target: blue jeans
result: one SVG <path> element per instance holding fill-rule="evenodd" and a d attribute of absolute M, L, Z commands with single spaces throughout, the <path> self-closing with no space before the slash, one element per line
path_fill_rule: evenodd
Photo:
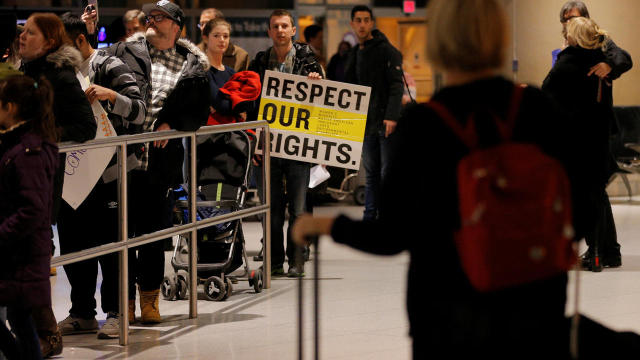
<path fill-rule="evenodd" d="M 18 359 L 30 360 L 35 359 L 42 359 L 42 355 L 40 349 L 40 342 L 30 312 L 27 310 L 16 307 L 7 307 L 6 310 L 8 319 L 12 329 L 10 332 L 3 320 L 0 324 L 0 353 L 3 353 L 9 360 Z M 11 333 L 15 334 L 15 339 Z"/>
<path fill-rule="evenodd" d="M 288 205 L 289 217 L 289 225 L 287 233 L 287 239 L 286 254 L 289 265 L 296 265 L 296 249 L 305 250 L 295 245 L 290 235 L 290 230 L 298 217 L 305 212 L 305 205 L 310 173 L 310 163 L 272 157 L 271 164 L 270 190 L 271 194 L 271 268 L 281 267 L 284 263 L 285 258 L 284 235 L 283 229 L 285 218 L 285 210 Z M 262 187 L 262 174 L 261 169 L 257 172 L 259 193 Z"/>
<path fill-rule="evenodd" d="M 363 166 L 366 172 L 365 191 L 365 195 L 364 220 L 373 220 L 378 218 L 380 209 L 380 199 L 381 185 L 386 175 L 390 158 L 390 138 L 385 138 L 383 133 L 373 135 L 365 135 L 363 144 L 362 157 Z"/>

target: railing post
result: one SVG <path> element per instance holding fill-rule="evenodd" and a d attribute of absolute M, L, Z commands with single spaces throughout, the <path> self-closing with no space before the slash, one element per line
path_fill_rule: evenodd
<path fill-rule="evenodd" d="M 263 262 L 264 280 L 264 288 L 271 288 L 271 209 L 270 211 L 271 197 L 270 189 L 271 183 L 270 178 L 271 174 L 270 163 L 270 131 L 269 126 L 264 126 L 264 130 L 262 133 L 264 137 L 263 140 L 263 191 L 265 204 L 269 206 L 269 210 L 265 213 L 263 226 L 264 252 Z"/>
<path fill-rule="evenodd" d="M 189 243 L 189 297 L 189 318 L 196 318 L 198 313 L 197 310 L 197 291 L 198 287 L 197 266 L 197 230 L 195 229 L 191 231 Z M 188 193 L 189 195 L 190 223 L 195 224 L 197 220 L 196 212 L 197 210 L 196 203 L 197 199 L 196 168 L 196 142 L 197 138 L 195 133 L 192 133 L 189 138 L 190 150 L 190 166 L 189 189 Z"/>
<path fill-rule="evenodd" d="M 128 199 L 127 166 L 127 152 L 126 143 L 119 145 L 117 149 L 118 170 L 118 193 L 119 215 L 119 240 L 126 244 L 128 237 Z M 119 273 L 120 277 L 119 282 L 120 289 L 119 294 L 119 317 L 120 321 L 119 338 L 120 345 L 128 345 L 128 329 L 129 325 L 128 312 L 128 270 L 128 248 L 126 245 L 119 253 Z"/>

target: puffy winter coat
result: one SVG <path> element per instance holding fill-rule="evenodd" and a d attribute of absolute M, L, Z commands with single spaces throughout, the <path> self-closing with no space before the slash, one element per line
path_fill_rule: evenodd
<path fill-rule="evenodd" d="M 39 136 L 29 131 L 31 125 L 27 122 L 0 134 L 0 253 L 5 254 L 4 259 L 0 264 L 0 305 L 19 305 L 26 308 L 47 306 L 51 304 L 51 287 L 49 278 L 51 247 L 51 211 L 53 202 L 52 197 L 54 175 L 58 166 L 58 153 L 56 144 L 45 141 Z"/>

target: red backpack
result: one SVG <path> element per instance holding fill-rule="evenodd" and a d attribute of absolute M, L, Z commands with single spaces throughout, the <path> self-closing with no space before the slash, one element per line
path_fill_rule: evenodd
<path fill-rule="evenodd" d="M 488 148 L 479 148 L 473 112 L 469 117 L 466 126 L 462 126 L 443 105 L 433 101 L 427 104 L 471 151 L 458 162 L 457 175 L 461 227 L 455 235 L 455 241 L 462 266 L 472 286 L 480 292 L 493 291 L 550 277 L 568 271 L 576 259 L 571 245 L 573 236 L 570 187 L 564 168 L 558 161 L 543 153 L 536 144 L 512 142 L 512 132 L 524 90 L 523 86 L 515 86 L 506 122 L 493 115 L 502 142 Z"/>

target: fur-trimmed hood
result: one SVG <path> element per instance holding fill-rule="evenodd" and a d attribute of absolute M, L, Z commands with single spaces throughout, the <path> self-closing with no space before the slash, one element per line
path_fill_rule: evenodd
<path fill-rule="evenodd" d="M 60 68 L 64 66 L 68 66 L 72 67 L 78 71 L 83 61 L 81 53 L 75 48 L 69 45 L 62 45 L 59 49 L 47 55 L 46 56 L 46 61 L 53 64 L 55 68 Z"/>
<path fill-rule="evenodd" d="M 206 55 L 203 51 L 199 49 L 197 45 L 186 39 L 180 38 L 176 43 L 176 47 L 182 47 L 188 52 L 193 54 L 201 65 L 203 70 L 207 72 L 210 67 L 210 64 Z M 146 35 L 142 32 L 138 32 L 133 34 L 125 40 L 127 42 L 146 41 Z"/>

